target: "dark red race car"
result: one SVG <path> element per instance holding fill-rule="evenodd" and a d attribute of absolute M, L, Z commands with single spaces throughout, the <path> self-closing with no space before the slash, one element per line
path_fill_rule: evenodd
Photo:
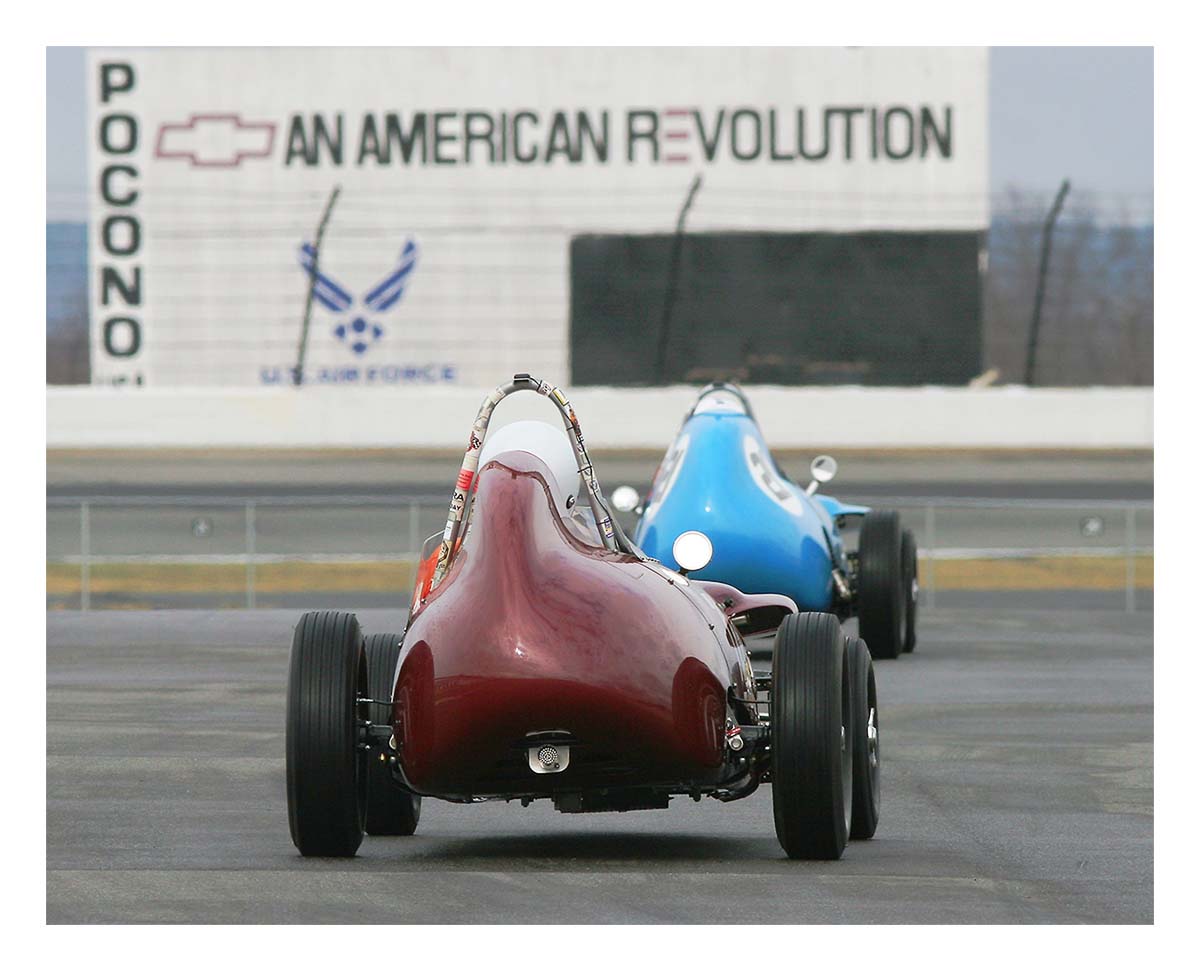
<path fill-rule="evenodd" d="M 700 533 L 683 533 L 675 544 L 679 573 L 642 554 L 612 519 L 571 407 L 559 390 L 522 373 L 487 397 L 474 424 L 444 533 L 425 545 L 405 633 L 364 636 L 353 613 L 307 612 L 295 628 L 288 685 L 287 788 L 291 838 L 304 856 L 353 856 L 367 834 L 412 835 L 418 824 L 423 796 L 458 802 L 549 799 L 566 813 L 665 809 L 674 795 L 734 801 L 772 783 L 776 833 L 788 857 L 818 859 L 840 858 L 848 838 L 870 838 L 879 812 L 878 715 L 871 658 L 862 640 L 846 637 L 833 613 L 797 613 L 793 601 L 778 595 L 746 595 L 727 585 L 687 578 L 713 555 L 711 545 Z M 505 396 L 522 389 L 545 395 L 561 412 L 566 432 L 539 422 L 517 422 L 499 430 L 484 444 L 493 409 Z M 755 677 L 742 635 L 776 629 L 772 675 Z"/>

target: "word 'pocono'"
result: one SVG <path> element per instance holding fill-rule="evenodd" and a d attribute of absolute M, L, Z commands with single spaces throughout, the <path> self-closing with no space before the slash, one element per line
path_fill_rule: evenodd
<path fill-rule="evenodd" d="M 865 159 L 888 161 L 953 157 L 953 111 L 950 106 L 856 105 L 790 109 L 734 107 L 714 109 L 679 107 L 657 109 L 597 110 L 430 111 L 371 113 L 349 120 L 345 114 L 293 114 L 289 120 L 284 165 L 384 166 L 391 165 L 677 164 L 719 161 L 791 163 Z"/>

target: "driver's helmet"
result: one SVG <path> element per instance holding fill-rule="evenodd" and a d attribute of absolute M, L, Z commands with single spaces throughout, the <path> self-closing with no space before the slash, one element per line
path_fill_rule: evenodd
<path fill-rule="evenodd" d="M 551 474 L 547 483 L 555 500 L 555 506 L 560 515 L 570 515 L 579 497 L 579 471 L 575 453 L 564 429 L 538 420 L 520 420 L 489 432 L 479 458 L 480 469 L 503 453 L 513 451 L 524 451 L 536 457 L 547 466 Z"/>

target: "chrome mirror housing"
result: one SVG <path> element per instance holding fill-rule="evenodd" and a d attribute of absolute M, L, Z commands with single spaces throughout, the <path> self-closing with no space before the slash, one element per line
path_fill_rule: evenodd
<path fill-rule="evenodd" d="M 641 502 L 641 498 L 637 490 L 627 485 L 621 485 L 614 489 L 611 498 L 612 508 L 622 512 L 630 512 L 636 510 Z"/>
<path fill-rule="evenodd" d="M 831 481 L 837 475 L 838 465 L 835 459 L 829 455 L 822 454 L 815 457 L 810 464 L 810 470 L 811 480 L 806 490 L 807 494 L 811 495 L 815 493 L 821 484 Z"/>

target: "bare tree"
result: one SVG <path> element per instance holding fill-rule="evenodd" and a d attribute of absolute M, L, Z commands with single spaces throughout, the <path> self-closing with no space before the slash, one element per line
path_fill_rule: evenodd
<path fill-rule="evenodd" d="M 1153 383 L 1153 227 L 1127 199 L 1075 192 L 1057 228 L 1047 274 L 1043 326 L 1039 336 L 1038 377 L 1039 385 L 1147 385 Z M 986 366 L 999 369 L 1002 381 L 1022 381 L 1031 306 L 1036 285 L 1041 226 L 1050 203 L 1048 195 L 1010 190 L 994 204 L 984 302 L 984 353 Z"/>

